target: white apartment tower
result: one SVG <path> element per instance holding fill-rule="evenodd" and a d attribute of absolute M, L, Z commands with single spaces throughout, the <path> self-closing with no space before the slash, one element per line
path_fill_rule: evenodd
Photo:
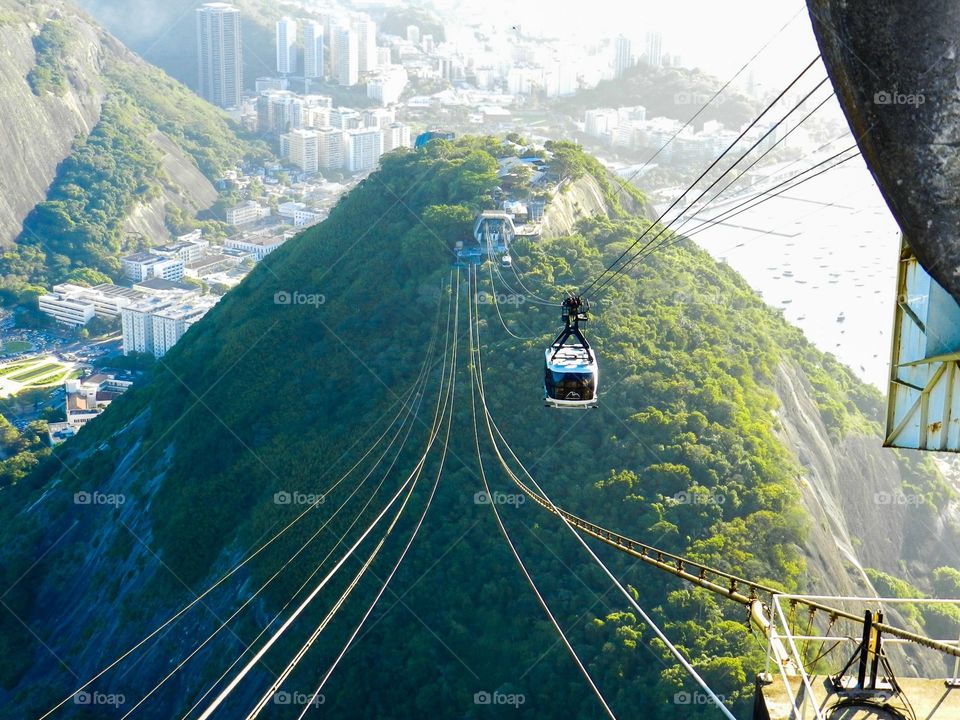
<path fill-rule="evenodd" d="M 314 21 L 306 21 L 303 26 L 304 58 L 304 76 L 309 79 L 325 78 L 325 48 L 324 43 L 325 29 L 322 23 Z"/>
<path fill-rule="evenodd" d="M 295 73 L 297 68 L 297 22 L 290 18 L 285 17 L 276 22 L 276 66 L 278 74 L 287 75 Z"/>
<path fill-rule="evenodd" d="M 632 44 L 629 38 L 623 35 L 619 35 L 614 42 L 614 76 L 617 78 L 622 77 L 627 70 L 633 65 L 632 54 Z"/>
<path fill-rule="evenodd" d="M 359 79 L 359 56 L 357 35 L 351 28 L 339 25 L 333 28 L 331 33 L 332 43 L 332 74 L 337 83 L 343 86 L 352 86 L 357 84 Z"/>
<path fill-rule="evenodd" d="M 658 31 L 648 31 L 645 36 L 646 46 L 646 53 L 647 63 L 653 67 L 662 67 L 663 63 L 662 40 L 662 33 Z"/>
<path fill-rule="evenodd" d="M 216 2 L 202 5 L 196 12 L 197 26 L 199 94 L 213 104 L 225 108 L 239 107 L 241 103 L 242 83 L 242 49 L 240 11 L 229 3 Z"/>
<path fill-rule="evenodd" d="M 358 69 L 361 73 L 374 71 L 378 66 L 378 60 L 376 40 L 377 31 L 375 22 L 368 15 L 362 14 L 354 17 L 353 24 L 353 29 L 357 36 L 358 56 Z"/>
<path fill-rule="evenodd" d="M 319 128 L 316 134 L 318 142 L 318 163 L 320 168 L 328 170 L 342 168 L 344 164 L 344 134 L 342 130 L 331 127 Z"/>
<path fill-rule="evenodd" d="M 344 131 L 344 153 L 345 167 L 348 172 L 357 172 L 374 168 L 379 160 L 382 153 L 382 134 L 380 128 L 372 127 Z"/>
<path fill-rule="evenodd" d="M 288 156 L 291 162 L 305 172 L 317 172 L 319 168 L 319 143 L 317 131 L 312 130 L 299 129 L 291 131 L 287 136 Z"/>

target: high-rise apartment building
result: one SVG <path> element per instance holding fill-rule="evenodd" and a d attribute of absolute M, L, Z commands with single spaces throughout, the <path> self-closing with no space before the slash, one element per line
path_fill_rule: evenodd
<path fill-rule="evenodd" d="M 229 3 L 216 2 L 202 5 L 196 12 L 197 26 L 199 94 L 215 105 L 225 108 L 239 107 L 241 103 L 242 83 L 242 48 L 240 11 Z"/>
<path fill-rule="evenodd" d="M 370 128 L 362 128 L 344 131 L 344 167 L 349 172 L 357 172 L 374 168 L 382 154 L 382 134 L 379 128 L 374 127 Z"/>
<path fill-rule="evenodd" d="M 305 172 L 317 172 L 319 168 L 319 139 L 316 130 L 298 129 L 290 132 L 287 136 L 288 157 L 291 163 L 295 165 Z"/>
<path fill-rule="evenodd" d="M 283 18 L 276 22 L 276 67 L 279 74 L 286 75 L 295 73 L 297 68 L 297 34 L 298 26 L 297 21 L 289 18 Z"/>
<path fill-rule="evenodd" d="M 350 27 L 339 25 L 333 28 L 331 33 L 332 43 L 332 74 L 335 81 L 342 86 L 352 86 L 357 84 L 359 79 L 359 57 L 357 35 Z"/>
<path fill-rule="evenodd" d="M 306 21 L 303 25 L 304 59 L 304 76 L 309 79 L 325 78 L 325 44 L 324 40 L 325 30 L 323 24 L 315 21 Z"/>
<path fill-rule="evenodd" d="M 646 55 L 647 63 L 653 67 L 662 67 L 663 63 L 662 40 L 662 33 L 658 31 L 648 31 L 645 36 L 646 46 Z"/>
<path fill-rule="evenodd" d="M 614 41 L 614 76 L 618 78 L 622 76 L 633 64 L 632 53 L 632 44 L 630 39 L 620 34 Z"/>
<path fill-rule="evenodd" d="M 377 31 L 375 22 L 368 15 L 363 14 L 353 17 L 353 29 L 357 37 L 358 57 L 358 69 L 360 73 L 374 71 L 378 66 L 378 58 L 376 40 Z"/>

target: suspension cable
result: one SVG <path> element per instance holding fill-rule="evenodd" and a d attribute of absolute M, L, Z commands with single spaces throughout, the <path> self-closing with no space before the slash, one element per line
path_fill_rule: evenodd
<path fill-rule="evenodd" d="M 668 207 L 650 227 L 655 226 L 708 174 L 746 135 L 801 79 L 816 63 L 821 57 L 817 55 L 749 124 L 744 129 L 730 145 L 715 159 L 708 166 Z M 642 240 L 646 233 L 644 233 L 629 246 L 596 278 L 578 294 L 585 295 L 608 275 L 613 272 L 618 263 Z"/>
<path fill-rule="evenodd" d="M 479 381 L 477 375 L 477 367 L 474 363 L 474 354 L 479 364 L 479 326 L 474 327 L 477 317 L 476 290 L 471 279 L 468 288 L 470 295 L 468 302 L 468 318 L 470 326 L 470 360 L 468 364 L 472 369 L 471 390 L 471 400 L 473 423 L 473 430 L 476 447 L 479 472 L 499 529 L 519 567 L 545 613 L 609 718 L 616 720 L 615 715 L 587 669 L 573 647 L 519 555 L 498 511 L 487 479 L 482 458 L 477 420 L 476 394 Z M 477 332 L 476 342 L 474 336 Z"/>
<path fill-rule="evenodd" d="M 732 713 L 675 645 L 669 639 L 608 568 L 566 518 L 560 515 L 556 507 L 524 466 L 520 463 L 524 473 L 533 484 L 540 495 L 554 509 L 554 514 L 558 516 L 594 561 L 599 566 L 646 623 L 666 646 L 684 669 L 702 688 L 728 720 L 736 720 Z M 486 402 L 483 378 L 481 347 L 479 340 L 479 323 L 475 331 L 477 335 L 476 356 L 476 376 L 479 396 L 492 446 L 504 470 L 515 479 L 515 475 L 501 454 L 496 442 L 492 428 L 492 418 Z M 500 436 L 505 446 L 509 448 L 509 444 Z"/>
<path fill-rule="evenodd" d="M 456 361 L 458 350 L 459 293 L 459 280 L 460 274 L 458 269 L 455 294 L 456 300 L 454 342 L 452 356 L 453 362 L 451 370 L 451 406 L 449 411 L 442 452 L 436 477 L 424 508 L 406 544 L 373 600 L 345 643 L 343 647 L 326 672 L 298 718 L 300 720 L 305 716 L 311 706 L 316 702 L 326 683 L 342 659 L 350 650 L 355 639 L 387 589 L 415 540 L 429 511 L 437 490 L 444 467 L 448 449 L 454 408 Z"/>
<path fill-rule="evenodd" d="M 414 473 L 411 473 L 381 511 L 350 547 L 345 554 L 314 588 L 287 619 L 227 685 L 225 689 L 211 702 L 200 716 L 198 720 L 207 720 L 274 645 L 318 595 L 387 514 L 411 483 Z M 432 438 L 428 441 L 431 445 L 439 429 L 435 427 L 432 432 Z M 417 465 L 421 466 L 425 461 L 425 454 Z"/>
<path fill-rule="evenodd" d="M 407 415 L 384 450 L 369 469 L 354 489 L 332 514 L 330 514 L 314 533 L 256 590 L 225 620 L 184 658 L 133 706 L 120 719 L 125 720 L 179 671 L 198 653 L 237 617 L 258 596 L 307 549 L 357 493 L 380 465 L 399 436 L 410 417 L 414 405 L 410 404 Z M 416 387 L 422 388 L 427 378 L 429 365 L 432 358 L 441 303 L 438 303 L 438 311 L 433 334 L 422 364 Z M 346 476 L 339 479 L 323 496 L 325 498 L 344 480 Z M 322 561 L 321 566 L 331 556 L 337 546 L 333 547 Z M 449 316 L 446 334 L 449 338 Z M 374 446 L 378 445 L 382 435 Z"/>
<path fill-rule="evenodd" d="M 712 181 L 681 213 L 687 210 L 698 202 L 716 185 L 781 125 L 789 116 L 795 112 L 822 86 L 830 79 L 825 77 L 782 117 L 776 122 L 752 144 L 725 170 Z M 623 273 L 628 265 L 638 256 L 646 251 L 667 229 L 678 218 L 675 218 L 666 224 L 661 226 L 659 231 L 651 238 L 632 256 L 623 263 L 620 267 L 597 286 L 597 294 L 601 293 L 613 280 L 617 276 Z M 666 213 L 666 210 L 657 221 L 650 225 L 630 247 L 621 254 L 621 258 L 628 253 L 644 237 L 655 228 Z M 674 207 L 683 197 L 682 194 L 670 207 Z"/>
<path fill-rule="evenodd" d="M 444 391 L 444 377 L 442 373 L 437 407 L 434 417 L 432 431 L 423 454 L 408 479 L 412 478 L 408 491 L 382 537 L 362 565 L 349 584 L 322 620 L 246 717 L 246 720 L 255 720 L 307 653 L 318 637 L 329 624 L 376 559 L 406 508 L 413 494 L 424 469 L 428 457 L 439 434 L 443 419 L 449 409 L 452 415 L 450 404 L 453 385 L 452 378 L 446 382 Z M 451 373 L 455 375 L 455 362 L 450 362 Z M 439 401 L 443 398 L 442 410 Z"/>
<path fill-rule="evenodd" d="M 38 720 L 45 720 L 93 683 L 110 671 L 192 609 L 217 588 L 264 551 L 321 504 L 319 498 L 254 551 L 241 560 L 191 601 L 91 677 L 79 687 L 46 711 Z M 328 489 L 327 493 L 332 491 L 360 466 L 382 441 L 402 415 L 409 399 L 413 397 L 419 382 L 419 378 L 403 396 L 398 396 L 384 414 L 388 414 L 400 404 L 400 409 L 377 439 L 349 469 Z M 382 417 L 364 430 L 341 457 L 345 457 L 379 422 Z"/>

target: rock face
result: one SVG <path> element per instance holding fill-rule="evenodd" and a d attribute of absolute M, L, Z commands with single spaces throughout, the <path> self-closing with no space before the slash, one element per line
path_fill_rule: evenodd
<path fill-rule="evenodd" d="M 34 206 L 44 200 L 61 162 L 69 156 L 76 141 L 87 136 L 98 122 L 103 101 L 111 89 L 102 72 L 109 63 L 138 64 L 144 63 L 80 11 L 62 2 L 32 2 L 28 11 L 13 0 L 0 0 L 0 118 L 0 188 L 0 246 L 11 244 L 21 232 L 23 221 Z M 193 214 L 212 205 L 217 192 L 196 166 L 169 138 L 158 132 L 152 138 L 163 155 L 163 166 L 168 177 L 162 202 L 134 210 L 129 222 L 130 229 L 162 238 L 165 234 L 163 205 L 168 201 Z M 44 23 L 52 19 L 61 21 L 69 30 L 70 40 L 61 58 L 66 81 L 61 93 L 45 90 L 36 95 L 27 78 L 38 62 L 35 40 Z"/>
<path fill-rule="evenodd" d="M 564 236 L 570 234 L 579 220 L 600 214 L 607 217 L 608 211 L 600 186 L 592 176 L 586 175 L 564 185 L 562 190 L 555 193 L 547 205 L 542 225 L 542 235 L 547 238 Z"/>
<path fill-rule="evenodd" d="M 4 190 L 0 195 L 0 244 L 10 244 L 20 232 L 22 222 L 33 206 L 42 201 L 61 161 L 69 155 L 76 138 L 86 136 L 98 121 L 105 90 L 99 75 L 104 52 L 100 32 L 90 24 L 78 22 L 73 25 L 75 37 L 69 56 L 63 59 L 67 68 L 68 88 L 60 98 L 49 92 L 38 98 L 30 87 L 27 78 L 36 61 L 33 38 L 39 30 L 37 23 L 0 25 L 0 118 L 0 185 Z M 6 3 L 0 3 L 1 11 Z"/>
<path fill-rule="evenodd" d="M 960 106 L 957 102 L 957 79 L 960 67 L 955 29 L 960 20 L 960 4 L 943 0 L 922 0 L 910 4 L 883 0 L 878 3 L 862 3 L 845 0 L 807 0 L 808 9 L 825 64 L 853 134 L 895 218 L 925 269 L 959 301 L 960 297 L 960 171 L 956 146 L 960 140 Z"/>
<path fill-rule="evenodd" d="M 164 183 L 163 192 L 159 197 L 140 205 L 128 217 L 123 229 L 128 233 L 141 235 L 156 243 L 172 239 L 165 223 L 167 205 L 177 206 L 185 215 L 191 216 L 213 204 L 217 197 L 217 192 L 207 179 L 190 159 L 184 156 L 169 137 L 158 131 L 151 135 L 151 141 L 163 154 L 161 164 L 168 181 Z"/>

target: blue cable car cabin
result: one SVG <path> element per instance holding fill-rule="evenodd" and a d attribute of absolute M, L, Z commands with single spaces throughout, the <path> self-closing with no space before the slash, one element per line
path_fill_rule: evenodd
<path fill-rule="evenodd" d="M 545 406 L 556 408 L 588 408 L 597 406 L 598 365 L 591 347 L 579 327 L 579 323 L 586 321 L 587 306 L 578 296 L 570 296 L 564 301 L 562 315 L 566 327 L 545 352 L 544 387 Z"/>

